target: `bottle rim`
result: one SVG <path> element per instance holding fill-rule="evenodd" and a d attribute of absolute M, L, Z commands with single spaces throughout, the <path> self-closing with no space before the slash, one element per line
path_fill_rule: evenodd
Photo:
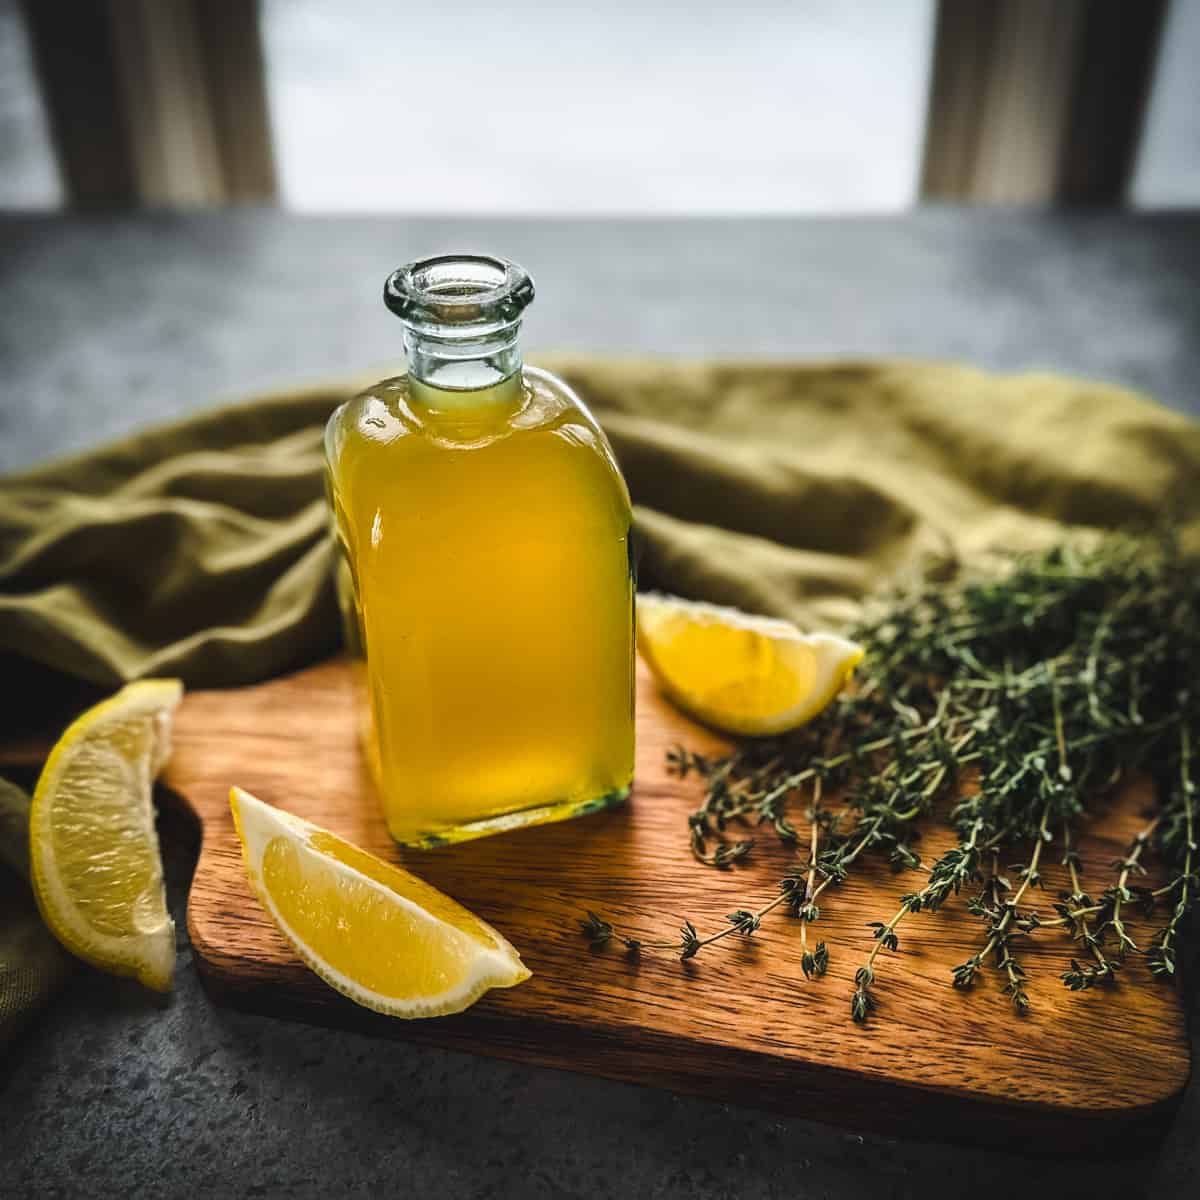
<path fill-rule="evenodd" d="M 384 284 L 384 301 L 389 310 L 412 328 L 434 335 L 475 337 L 516 324 L 534 296 L 534 284 L 528 273 L 516 263 L 494 256 L 471 254 L 446 254 L 414 261 L 393 271 Z"/>

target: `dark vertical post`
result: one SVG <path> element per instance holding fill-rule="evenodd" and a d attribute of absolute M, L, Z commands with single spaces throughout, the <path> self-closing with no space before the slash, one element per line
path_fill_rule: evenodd
<path fill-rule="evenodd" d="M 270 201 L 277 194 L 257 0 L 22 0 L 37 71 L 71 205 L 81 208 L 218 204 L 233 201 Z"/>
<path fill-rule="evenodd" d="M 1071 109 L 1060 160 L 1058 198 L 1070 203 L 1117 204 L 1123 202 L 1132 177 L 1158 55 L 1168 0 L 1140 0 L 1136 5 L 1105 0 L 1088 6 Z"/>
<path fill-rule="evenodd" d="M 125 208 L 138 202 L 132 153 L 126 128 L 107 10 L 102 5 L 74 0 L 22 0 L 22 10 L 29 33 L 35 69 L 44 99 L 51 133 L 69 203 L 80 209 Z"/>
<path fill-rule="evenodd" d="M 1135 158 L 1167 0 L 963 0 L 939 0 L 922 175 L 923 197 L 990 203 L 1116 203 L 1122 199 Z"/>

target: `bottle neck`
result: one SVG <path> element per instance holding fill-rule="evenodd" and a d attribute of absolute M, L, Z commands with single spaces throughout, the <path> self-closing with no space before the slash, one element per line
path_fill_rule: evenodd
<path fill-rule="evenodd" d="M 404 329 L 404 347 L 408 364 L 409 378 L 420 392 L 432 390 L 438 393 L 442 407 L 464 407 L 480 401 L 495 402 L 496 392 L 510 390 L 504 384 L 518 385 L 522 361 L 518 338 L 519 321 L 509 326 L 489 333 L 485 336 L 463 337 L 460 331 L 445 330 L 447 335 L 409 326 Z"/>
<path fill-rule="evenodd" d="M 526 397 L 522 375 L 520 371 L 499 382 L 474 389 L 448 389 L 431 385 L 410 374 L 408 378 L 408 394 L 411 401 L 430 414 L 457 419 L 506 419 L 521 407 Z"/>
<path fill-rule="evenodd" d="M 384 287 L 385 304 L 404 322 L 404 345 L 408 362 L 410 392 L 432 409 L 459 410 L 510 403 L 521 396 L 521 357 L 518 342 L 522 313 L 534 296 L 532 279 L 519 266 L 501 259 L 475 255 L 446 255 L 413 262 L 392 273 Z"/>

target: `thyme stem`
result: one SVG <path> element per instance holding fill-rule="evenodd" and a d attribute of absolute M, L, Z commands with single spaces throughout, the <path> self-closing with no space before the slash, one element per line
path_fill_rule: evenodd
<path fill-rule="evenodd" d="M 823 941 L 817 943 L 815 953 L 810 952 L 808 944 L 808 925 L 819 917 L 819 909 L 815 903 L 817 892 L 815 886 L 820 837 L 820 805 L 824 780 L 819 774 L 814 781 L 810 822 L 810 846 L 808 870 L 804 885 L 806 903 L 798 910 L 801 944 L 801 968 L 806 978 L 824 975 L 828 962 L 827 947 Z"/>

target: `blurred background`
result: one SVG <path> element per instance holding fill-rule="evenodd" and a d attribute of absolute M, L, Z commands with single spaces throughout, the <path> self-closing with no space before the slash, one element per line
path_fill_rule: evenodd
<path fill-rule="evenodd" d="M 1200 204 L 1200 0 L 746 0 L 735 6 L 703 6 L 681 0 L 609 0 L 604 4 L 463 1 L 440 6 L 370 0 L 0 0 L 0 206 L 9 211 L 212 206 L 248 202 L 313 213 L 580 215 L 891 213 L 929 199 L 991 204 L 1065 203 L 1163 208 Z"/>

